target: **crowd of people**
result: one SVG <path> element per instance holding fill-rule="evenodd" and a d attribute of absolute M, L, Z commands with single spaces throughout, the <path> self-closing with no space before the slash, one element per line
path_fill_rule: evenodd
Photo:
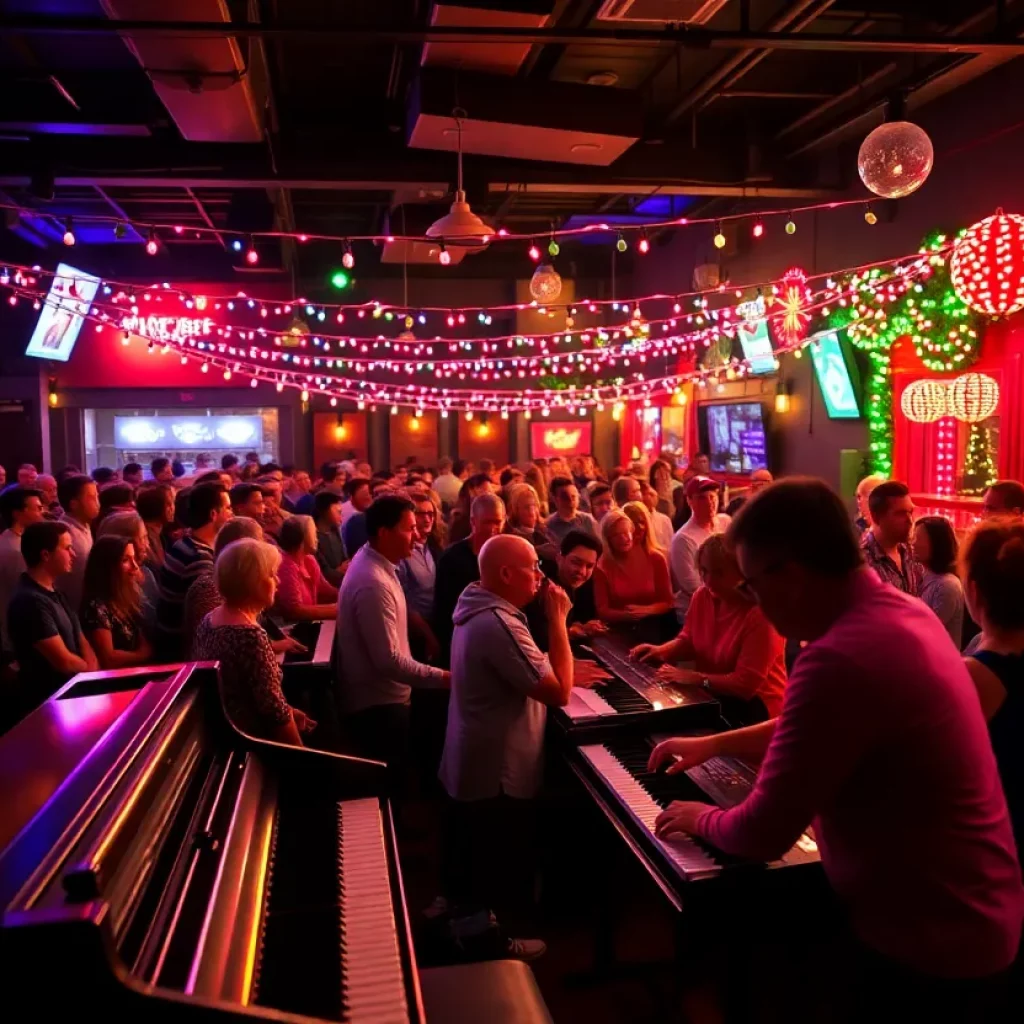
<path fill-rule="evenodd" d="M 655 749 L 650 767 L 679 771 L 722 753 L 764 760 L 752 797 L 730 811 L 673 803 L 658 822 L 658 834 L 695 833 L 730 854 L 772 861 L 814 823 L 827 875 L 846 905 L 854 933 L 874 967 L 928 989 L 927 979 L 983 986 L 1008 970 L 1018 950 L 1024 899 L 1016 850 L 1024 829 L 1024 485 L 1004 480 L 988 489 L 978 525 L 961 537 L 944 517 L 916 518 L 906 485 L 869 476 L 856 489 L 856 519 L 823 483 L 756 472 L 733 500 L 698 452 L 682 470 L 668 457 L 603 472 L 592 458 L 537 460 L 525 467 L 442 458 L 434 470 L 414 462 L 379 471 L 356 459 L 327 463 L 316 476 L 251 455 L 183 476 L 167 458 L 84 474 L 69 466 L 51 478 L 26 465 L 0 493 L 0 623 L 4 654 L 3 711 L 10 724 L 78 672 L 195 659 L 218 660 L 224 708 L 240 730 L 293 744 L 327 742 L 328 733 L 284 697 L 279 654 L 300 649 L 286 624 L 329 619 L 337 622 L 333 670 L 338 727 L 328 735 L 348 751 L 386 762 L 399 801 L 410 781 L 413 692 L 447 696 L 434 765 L 446 798 L 443 890 L 432 912 L 495 925 L 488 914 L 504 897 L 499 851 L 512 844 L 541 789 L 545 707 L 566 705 L 573 687 L 601 685 L 608 675 L 572 645 L 612 629 L 628 639 L 634 659 L 654 663 L 664 684 L 702 687 L 719 699 L 729 732 L 667 740 Z M 544 943 L 507 938 L 508 955 L 536 957 Z"/>

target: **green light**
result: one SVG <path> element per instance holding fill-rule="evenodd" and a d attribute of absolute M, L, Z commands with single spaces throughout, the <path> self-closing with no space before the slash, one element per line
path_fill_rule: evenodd
<path fill-rule="evenodd" d="M 626 252 L 628 248 L 628 245 L 623 236 L 619 233 L 616 243 L 616 247 L 619 252 L 622 253 Z"/>
<path fill-rule="evenodd" d="M 558 256 L 560 252 L 560 247 L 557 241 L 553 237 L 548 244 L 548 253 L 553 257 Z"/>
<path fill-rule="evenodd" d="M 333 272 L 330 279 L 331 285 L 336 289 L 343 290 L 350 285 L 351 279 L 348 273 L 344 270 L 339 269 Z"/>

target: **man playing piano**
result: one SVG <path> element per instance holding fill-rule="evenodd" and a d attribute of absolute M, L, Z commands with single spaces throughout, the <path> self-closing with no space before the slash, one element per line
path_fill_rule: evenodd
<path fill-rule="evenodd" d="M 838 959 L 853 977 L 844 1011 L 854 1020 L 884 1019 L 961 1021 L 1011 1018 L 985 1015 L 1017 953 L 1024 916 L 1024 892 L 1006 805 L 980 705 L 967 671 L 937 618 L 919 601 L 883 583 L 866 566 L 842 501 L 820 480 L 793 479 L 774 484 L 743 506 L 729 532 L 746 585 L 781 635 L 807 643 L 792 672 L 779 718 L 732 733 L 662 742 L 652 752 L 649 770 L 683 771 L 714 756 L 765 757 L 754 790 L 745 801 L 727 811 L 692 802 L 672 802 L 656 821 L 658 836 L 691 832 L 730 855 L 765 861 L 776 859 L 813 823 L 826 875 L 846 907 L 853 934 L 852 950 Z"/>

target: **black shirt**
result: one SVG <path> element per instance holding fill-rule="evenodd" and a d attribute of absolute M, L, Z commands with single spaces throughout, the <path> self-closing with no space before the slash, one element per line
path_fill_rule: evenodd
<path fill-rule="evenodd" d="M 458 600 L 466 586 L 480 579 L 477 556 L 471 545 L 471 539 L 467 538 L 453 544 L 444 551 L 437 564 L 432 623 L 435 634 L 442 648 L 440 664 L 447 667 L 449 663 L 451 643 L 454 629 L 453 617 Z"/>
<path fill-rule="evenodd" d="M 541 559 L 541 568 L 547 578 L 564 589 L 568 596 L 572 605 L 566 621 L 567 628 L 578 623 L 585 623 L 597 618 L 592 578 L 578 588 L 570 588 L 564 585 L 559 577 L 557 563 L 548 559 Z M 547 652 L 549 648 L 547 618 L 539 596 L 529 603 L 523 610 L 525 614 L 532 637 L 542 651 Z"/>

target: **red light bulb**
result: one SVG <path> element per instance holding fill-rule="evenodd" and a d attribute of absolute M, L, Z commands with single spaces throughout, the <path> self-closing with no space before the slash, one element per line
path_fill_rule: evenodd
<path fill-rule="evenodd" d="M 250 247 L 246 253 L 245 258 L 247 263 L 251 265 L 257 264 L 259 260 L 259 255 L 254 247 Z"/>
<path fill-rule="evenodd" d="M 447 266 L 451 263 L 451 255 L 443 246 L 439 254 L 439 261 L 442 265 Z"/>
<path fill-rule="evenodd" d="M 752 231 L 754 238 L 761 238 L 764 234 L 765 229 L 762 222 L 759 221 L 754 224 Z"/>
<path fill-rule="evenodd" d="M 528 255 L 533 262 L 538 262 L 541 257 L 540 249 L 535 244 L 532 243 L 528 251 Z"/>
<path fill-rule="evenodd" d="M 646 236 L 642 236 L 639 241 L 637 246 L 638 250 L 641 254 L 647 254 L 650 249 L 650 243 Z"/>

